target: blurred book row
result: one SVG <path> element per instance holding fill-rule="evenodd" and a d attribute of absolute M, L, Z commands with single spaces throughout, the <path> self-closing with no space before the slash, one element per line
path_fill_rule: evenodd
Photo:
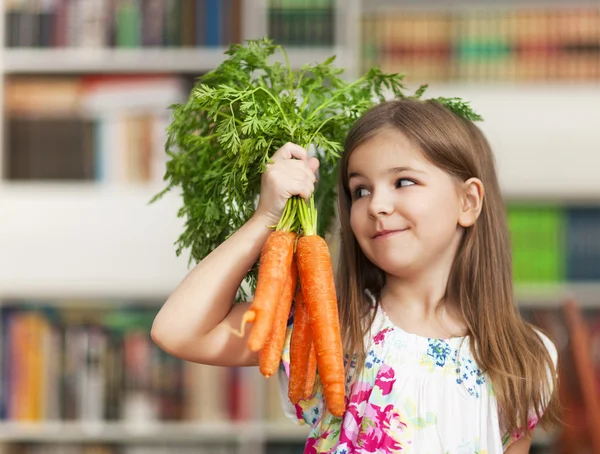
<path fill-rule="evenodd" d="M 82 445 L 69 443 L 70 444 L 32 444 L 13 446 L 7 454 L 236 454 L 238 451 L 235 446 L 219 445 L 214 446 L 202 444 L 197 444 L 193 446 L 188 446 L 177 444 L 172 444 L 163 446 L 149 445 L 128 445 L 114 446 L 106 444 L 101 444 L 87 443 Z M 279 451 L 273 451 L 273 453 L 284 454 Z"/>
<path fill-rule="evenodd" d="M 323 46 L 333 46 L 335 42 L 335 0 L 270 0 L 268 15 L 268 34 L 275 42 L 282 45 L 314 47 Z"/>
<path fill-rule="evenodd" d="M 25 0 L 5 0 L 6 26 L 6 47 L 85 47 L 102 48 L 175 47 L 224 46 L 234 42 L 241 42 L 241 0 Z"/>
<path fill-rule="evenodd" d="M 197 443 L 191 446 L 179 444 L 171 444 L 163 446 L 149 445 L 136 445 L 125 444 L 117 447 L 105 444 L 99 444 L 88 443 L 84 445 L 70 444 L 41 444 L 21 445 L 12 447 L 6 454 L 236 454 L 241 451 L 234 445 L 213 444 L 202 442 L 201 444 Z M 301 454 L 304 450 L 304 443 L 267 443 L 263 451 L 264 454 Z"/>
<path fill-rule="evenodd" d="M 557 308 L 531 308 L 521 311 L 524 318 L 543 330 L 553 341 L 558 351 L 558 368 L 562 410 L 561 415 L 562 422 L 570 434 L 578 436 L 577 443 L 584 447 L 589 439 L 589 430 L 594 430 L 589 426 L 586 416 L 586 412 L 589 408 L 584 399 L 584 389 L 581 365 L 581 358 L 576 358 L 576 342 L 569 326 L 564 309 L 557 306 Z M 600 310 L 596 308 L 581 309 L 581 316 L 585 327 L 590 357 L 596 389 L 600 389 Z M 587 452 L 583 448 L 572 452 Z M 600 304 L 600 294 L 597 300 Z"/>
<path fill-rule="evenodd" d="M 0 419 L 14 422 L 67 421 L 91 423 L 110 421 L 140 424 L 161 421 L 280 421 L 283 417 L 276 379 L 267 380 L 259 374 L 257 368 L 228 368 L 207 366 L 180 360 L 162 351 L 148 335 L 156 309 L 124 306 L 110 310 L 93 309 L 81 304 L 77 307 L 58 307 L 36 303 L 13 305 L 9 303 L 2 310 L 2 335 L 0 387 Z"/>
<path fill-rule="evenodd" d="M 183 79 L 173 76 L 124 75 L 120 76 L 99 75 L 76 77 L 21 77 L 7 78 L 5 89 L 5 112 L 7 149 L 5 178 L 17 180 L 92 180 L 108 182 L 131 182 L 140 183 L 162 180 L 167 156 L 164 150 L 166 131 L 171 112 L 166 106 L 184 100 L 188 89 Z"/>
<path fill-rule="evenodd" d="M 406 73 L 408 79 L 432 81 L 457 80 L 477 81 L 498 80 L 594 80 L 600 78 L 600 7 L 543 8 L 509 7 L 455 11 L 403 11 L 398 8 L 389 11 L 371 12 L 363 15 L 363 68 L 380 65 L 384 71 Z"/>
<path fill-rule="evenodd" d="M 552 283 L 586 281 L 600 282 L 600 206 L 547 206 L 512 204 L 508 208 L 508 219 L 513 251 L 513 267 L 515 283 Z"/>

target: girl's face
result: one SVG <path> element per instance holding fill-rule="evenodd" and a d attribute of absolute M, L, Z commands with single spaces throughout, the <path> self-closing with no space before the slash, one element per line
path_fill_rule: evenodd
<path fill-rule="evenodd" d="M 348 179 L 352 200 L 350 215 L 351 228 L 363 252 L 370 261 L 388 274 L 404 278 L 416 277 L 416 273 L 432 267 L 449 270 L 460 242 L 461 228 L 459 221 L 462 203 L 457 183 L 451 176 L 425 159 L 423 153 L 410 142 L 401 132 L 389 128 L 381 131 L 355 149 L 349 157 L 348 168 Z"/>

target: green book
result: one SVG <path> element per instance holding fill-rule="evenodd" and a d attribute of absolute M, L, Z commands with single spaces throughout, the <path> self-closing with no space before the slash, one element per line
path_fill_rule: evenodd
<path fill-rule="evenodd" d="M 119 0 L 116 12 L 116 43 L 118 48 L 133 48 L 140 47 L 141 43 L 141 18 L 139 1 L 133 0 Z"/>
<path fill-rule="evenodd" d="M 565 244 L 565 233 L 566 217 L 562 208 L 547 206 L 530 206 L 519 205 L 508 207 L 508 220 L 512 246 L 514 282 L 519 283 L 533 284 L 538 283 L 555 283 L 564 281 L 566 257 Z"/>

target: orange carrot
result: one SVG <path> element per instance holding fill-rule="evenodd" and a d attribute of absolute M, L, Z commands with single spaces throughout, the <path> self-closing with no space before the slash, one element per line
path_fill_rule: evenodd
<path fill-rule="evenodd" d="M 306 380 L 306 368 L 309 356 L 312 336 L 308 314 L 305 306 L 301 289 L 298 288 L 295 299 L 294 320 L 290 343 L 290 366 L 289 375 L 288 396 L 291 403 L 296 404 L 303 397 L 305 380 Z"/>
<path fill-rule="evenodd" d="M 310 353 L 308 359 L 306 377 L 305 385 L 303 395 L 303 399 L 309 399 L 313 394 L 313 390 L 316 378 L 317 367 L 315 350 L 314 343 L 311 344 Z"/>
<path fill-rule="evenodd" d="M 283 292 L 277 306 L 270 334 L 264 346 L 259 353 L 259 369 L 262 375 L 268 378 L 276 372 L 279 366 L 286 335 L 287 323 L 297 283 L 297 266 L 293 258 L 290 272 L 286 281 Z"/>
<path fill-rule="evenodd" d="M 249 309 L 243 317 L 242 326 L 247 322 L 253 320 L 254 324 L 248 340 L 248 346 L 251 351 L 258 352 L 262 349 L 271 331 L 277 305 L 282 295 L 292 264 L 294 243 L 297 236 L 295 232 L 276 230 L 271 233 L 262 249 L 259 266 L 257 284 L 253 301 Z"/>
<path fill-rule="evenodd" d="M 298 239 L 296 250 L 296 255 L 299 279 L 311 326 L 320 380 L 322 384 L 327 407 L 333 416 L 342 417 L 345 410 L 345 395 L 343 354 L 334 278 L 328 246 L 323 238 L 315 234 L 309 234 Z"/>

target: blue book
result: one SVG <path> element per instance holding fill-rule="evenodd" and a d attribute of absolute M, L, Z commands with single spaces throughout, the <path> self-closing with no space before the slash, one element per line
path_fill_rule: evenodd
<path fill-rule="evenodd" d="M 196 0 L 196 47 L 202 47 L 206 45 L 206 0 Z"/>
<path fill-rule="evenodd" d="M 205 0 L 206 7 L 205 14 L 205 32 L 206 39 L 205 46 L 217 46 L 221 45 L 220 39 L 221 35 L 221 13 L 222 15 L 220 0 Z"/>
<path fill-rule="evenodd" d="M 588 281 L 592 280 L 596 281 L 600 280 L 600 208 L 596 207 L 573 207 L 568 210 L 567 225 L 567 276 L 569 280 L 576 281 Z"/>

